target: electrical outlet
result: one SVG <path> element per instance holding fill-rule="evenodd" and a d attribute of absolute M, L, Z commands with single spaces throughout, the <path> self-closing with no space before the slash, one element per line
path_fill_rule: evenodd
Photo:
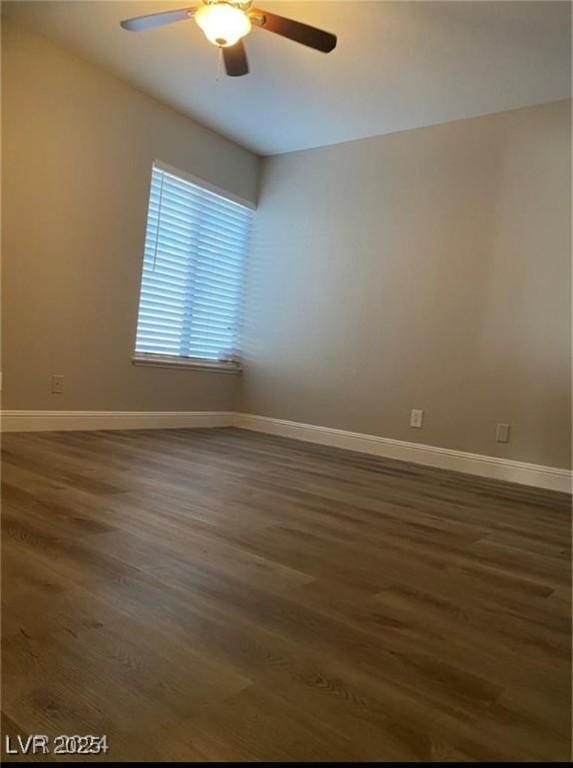
<path fill-rule="evenodd" d="M 510 429 L 510 425 L 501 423 L 498 423 L 496 427 L 496 441 L 502 443 L 508 443 L 509 441 Z"/>
<path fill-rule="evenodd" d="M 62 394 L 64 389 L 64 375 L 52 375 L 51 380 L 51 394 Z"/>
<path fill-rule="evenodd" d="M 412 409 L 411 412 L 410 423 L 410 427 L 415 428 L 422 428 L 423 418 L 423 410 L 417 409 Z"/>

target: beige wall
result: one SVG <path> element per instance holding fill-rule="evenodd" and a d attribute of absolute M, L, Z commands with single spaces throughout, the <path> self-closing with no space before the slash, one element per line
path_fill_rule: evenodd
<path fill-rule="evenodd" d="M 4 409 L 167 410 L 231 409 L 239 386 L 243 411 L 556 466 L 570 465 L 571 278 L 570 101 L 266 159 L 264 169 L 249 280 L 249 300 L 245 334 L 246 370 L 242 382 L 230 375 L 131 366 L 150 168 L 155 157 L 254 201 L 259 161 L 255 156 L 13 23 L 3 21 L 3 186 L 3 405 Z M 494 441 L 496 421 L 512 424 L 511 442 L 505 446 Z M 426 411 L 423 430 L 407 427 L 411 407 Z M 50 395 L 50 374 L 65 375 L 65 394 Z"/>
<path fill-rule="evenodd" d="M 2 25 L 3 275 L 3 405 L 4 409 L 157 410 L 203 410 L 232 408 L 238 377 L 230 375 L 132 366 L 130 360 L 133 349 L 150 171 L 155 157 L 250 200 L 256 200 L 258 158 L 83 61 L 4 19 Z M 51 373 L 65 375 L 65 394 L 50 395 Z"/>
<path fill-rule="evenodd" d="M 448 124 L 270 158 L 265 160 L 250 277 L 248 325 L 245 330 L 247 366 L 242 385 L 242 411 L 561 467 L 570 466 L 571 385 L 571 198 L 570 101 L 546 106 Z M 495 443 L 495 422 L 512 424 L 510 444 Z M 410 408 L 425 409 L 423 430 L 408 427 Z"/>

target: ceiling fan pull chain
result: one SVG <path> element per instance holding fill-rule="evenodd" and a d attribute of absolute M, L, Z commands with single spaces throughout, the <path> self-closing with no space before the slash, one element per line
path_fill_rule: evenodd
<path fill-rule="evenodd" d="M 217 61 L 217 69 L 216 82 L 219 82 L 222 70 L 223 58 L 223 51 L 222 47 L 218 46 Z"/>

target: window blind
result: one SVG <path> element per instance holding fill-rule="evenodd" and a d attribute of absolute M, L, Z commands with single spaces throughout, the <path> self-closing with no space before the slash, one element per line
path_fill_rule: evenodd
<path fill-rule="evenodd" d="M 251 209 L 154 164 L 151 179 L 136 341 L 136 355 L 141 356 L 164 356 L 212 361 L 238 361 L 238 340 L 244 267 L 252 214 Z"/>

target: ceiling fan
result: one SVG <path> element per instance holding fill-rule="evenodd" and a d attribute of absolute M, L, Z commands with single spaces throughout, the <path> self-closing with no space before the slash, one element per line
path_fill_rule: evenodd
<path fill-rule="evenodd" d="M 336 47 L 337 36 L 306 24 L 251 7 L 253 0 L 202 0 L 201 4 L 181 9 L 146 15 L 122 21 L 121 28 L 131 31 L 139 31 L 193 18 L 204 33 L 208 40 L 221 49 L 227 75 L 235 77 L 248 74 L 249 70 L 245 48 L 242 40 L 252 29 L 253 25 L 261 29 L 269 31 L 327 54 Z"/>

